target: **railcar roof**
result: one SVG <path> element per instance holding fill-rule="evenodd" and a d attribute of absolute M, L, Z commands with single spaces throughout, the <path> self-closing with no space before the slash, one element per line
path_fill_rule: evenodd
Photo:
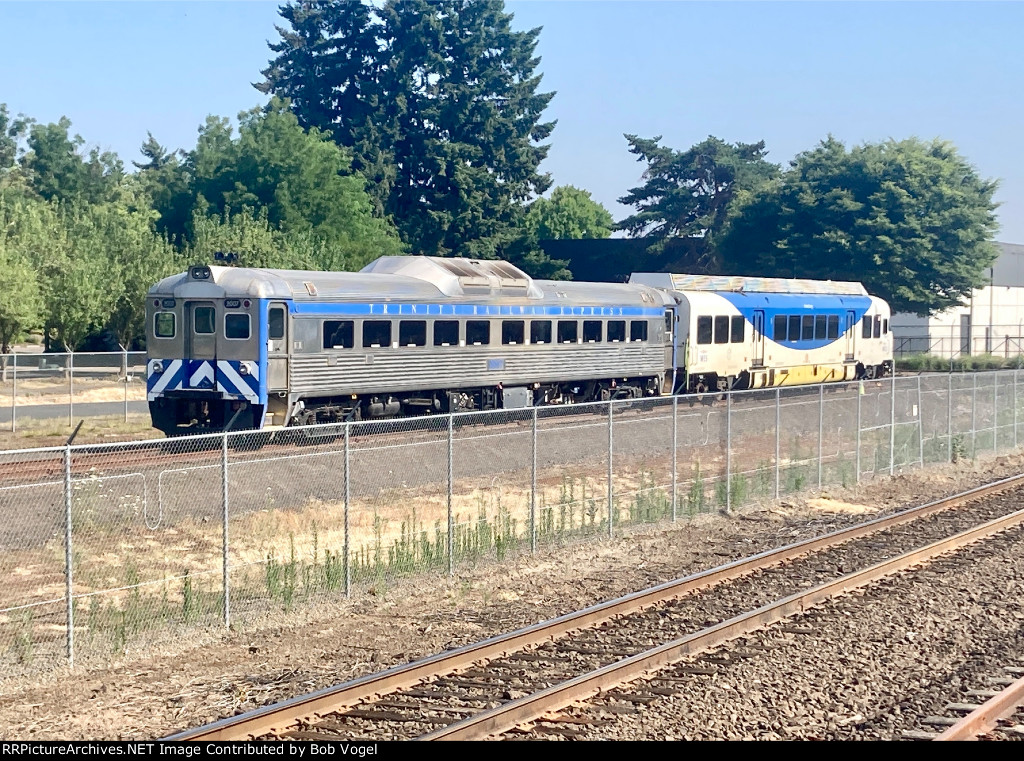
<path fill-rule="evenodd" d="M 823 281 L 819 280 L 683 274 L 679 273 L 632 273 L 629 283 L 640 283 L 676 291 L 703 291 L 794 294 L 869 295 L 862 283 L 846 281 Z"/>
<path fill-rule="evenodd" d="M 662 306 L 667 300 L 657 289 L 637 285 L 534 280 L 507 262 L 410 256 L 406 257 L 382 257 L 358 272 L 330 272 L 211 266 L 209 280 L 196 280 L 191 277 L 191 270 L 164 278 L 149 290 L 150 295 L 173 296 L 180 299 L 239 297 L 282 299 L 306 302 L 350 301 L 355 300 L 379 301 L 450 302 L 499 304 L 518 303 L 525 304 L 550 302 L 568 305 L 611 305 Z"/>

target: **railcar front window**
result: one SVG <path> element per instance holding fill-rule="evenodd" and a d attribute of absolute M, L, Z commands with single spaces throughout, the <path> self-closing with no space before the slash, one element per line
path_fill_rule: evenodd
<path fill-rule="evenodd" d="M 635 320 L 630 322 L 630 335 L 631 341 L 648 341 L 648 322 L 645 320 Z"/>
<path fill-rule="evenodd" d="M 466 339 L 467 345 L 486 345 L 490 343 L 490 322 L 485 320 L 469 320 L 466 325 Z"/>
<path fill-rule="evenodd" d="M 175 314 L 171 312 L 159 312 L 155 314 L 154 325 L 154 333 L 156 337 L 163 338 L 173 338 L 175 335 Z"/>
<path fill-rule="evenodd" d="M 236 313 L 234 314 L 229 314 L 225 316 L 225 338 L 235 340 L 244 340 L 250 338 L 250 315 Z"/>
<path fill-rule="evenodd" d="M 624 320 L 614 320 L 608 322 L 607 333 L 607 340 L 610 342 L 621 342 L 625 341 L 626 330 L 625 327 L 626 324 Z"/>
<path fill-rule="evenodd" d="M 578 323 L 575 321 L 558 321 L 558 341 L 563 344 L 576 343 L 578 336 Z"/>
<path fill-rule="evenodd" d="M 193 316 L 193 322 L 194 332 L 198 334 L 211 334 L 215 333 L 215 311 L 213 307 L 207 306 L 194 307 Z"/>
<path fill-rule="evenodd" d="M 881 338 L 881 320 L 880 316 L 876 315 L 874 319 L 874 338 Z"/>
<path fill-rule="evenodd" d="M 399 342 L 400 346 L 411 347 L 421 347 L 426 345 L 426 321 L 418 320 L 403 320 L 399 322 Z"/>
<path fill-rule="evenodd" d="M 363 326 L 363 348 L 375 348 L 390 347 L 391 343 L 391 321 L 364 321 Z"/>
<path fill-rule="evenodd" d="M 784 315 L 779 315 L 774 318 L 774 331 L 773 333 L 775 342 L 780 342 L 786 340 L 787 322 L 787 317 Z"/>
<path fill-rule="evenodd" d="M 697 324 L 697 344 L 712 344 L 712 318 L 709 316 L 698 317 Z"/>
<path fill-rule="evenodd" d="M 541 321 L 540 320 L 531 321 L 530 334 L 530 338 L 531 344 L 547 344 L 551 343 L 552 331 L 552 323 L 548 320 Z"/>
<path fill-rule="evenodd" d="M 270 308 L 268 315 L 268 337 L 273 340 L 279 340 L 284 338 L 285 324 L 285 310 L 280 307 Z"/>
<path fill-rule="evenodd" d="M 583 323 L 583 335 L 585 343 L 600 342 L 602 339 L 602 322 L 597 320 L 585 320 Z"/>
<path fill-rule="evenodd" d="M 887 335 L 889 331 L 889 320 L 884 318 L 883 322 L 883 326 L 882 331 L 883 335 Z"/>
<path fill-rule="evenodd" d="M 459 344 L 459 322 L 455 320 L 438 320 L 434 322 L 433 341 L 433 346 L 451 346 Z"/>
<path fill-rule="evenodd" d="M 872 330 L 872 317 L 868 315 L 864 315 L 862 323 L 862 338 L 871 338 Z"/>
<path fill-rule="evenodd" d="M 827 317 L 828 322 L 827 335 L 828 339 L 837 339 L 839 334 L 839 315 L 831 315 Z"/>
<path fill-rule="evenodd" d="M 735 343 L 742 343 L 745 338 L 745 318 L 742 316 L 733 316 L 731 319 L 731 329 L 730 342 Z"/>
<path fill-rule="evenodd" d="M 323 349 L 349 349 L 354 347 L 354 321 L 349 320 L 343 321 L 332 321 L 328 320 L 323 323 Z"/>

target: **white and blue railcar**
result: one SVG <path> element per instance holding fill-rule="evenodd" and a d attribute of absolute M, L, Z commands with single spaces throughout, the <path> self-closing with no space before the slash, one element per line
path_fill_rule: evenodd
<path fill-rule="evenodd" d="M 679 393 L 801 385 L 876 378 L 893 372 L 892 338 L 889 327 L 890 311 L 886 301 L 868 294 L 861 283 L 656 273 L 634 273 L 629 282 L 661 288 L 674 299 L 670 344 L 672 357 L 667 364 L 673 389 Z"/>

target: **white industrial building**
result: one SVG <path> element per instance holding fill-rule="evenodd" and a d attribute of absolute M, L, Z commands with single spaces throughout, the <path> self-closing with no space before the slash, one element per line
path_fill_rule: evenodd
<path fill-rule="evenodd" d="M 975 290 L 964 305 L 926 318 L 907 313 L 893 314 L 891 323 L 894 336 L 894 351 L 897 356 L 922 353 L 951 358 L 969 355 L 990 354 L 1003 357 L 1010 357 L 1024 354 L 1024 245 L 997 243 L 1001 254 L 988 272 L 988 285 Z"/>

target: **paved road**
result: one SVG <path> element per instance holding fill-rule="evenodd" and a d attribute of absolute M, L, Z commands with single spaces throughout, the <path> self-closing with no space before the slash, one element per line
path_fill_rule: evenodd
<path fill-rule="evenodd" d="M 75 403 L 72 408 L 75 421 L 82 418 L 118 415 L 124 413 L 124 401 L 111 402 Z M 68 404 L 44 404 L 42 405 L 17 406 L 17 419 L 39 419 L 68 418 Z M 148 413 L 148 402 L 129 401 L 128 406 L 129 413 Z M 0 425 L 11 422 L 11 407 L 0 407 Z"/>

